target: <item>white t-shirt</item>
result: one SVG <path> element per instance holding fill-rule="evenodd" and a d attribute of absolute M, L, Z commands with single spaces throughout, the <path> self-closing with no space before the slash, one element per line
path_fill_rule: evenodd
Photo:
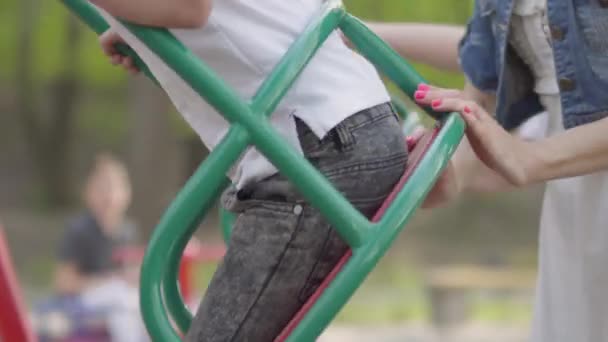
<path fill-rule="evenodd" d="M 533 342 L 603 342 L 608 340 L 608 170 L 592 174 L 547 182 L 540 225 L 539 277 L 537 286 L 532 337 Z M 559 95 L 548 91 L 557 88 L 552 51 L 541 26 L 529 23 L 540 23 L 546 5 L 545 0 L 519 0 L 520 4 L 527 1 L 529 7 L 535 1 L 542 10 L 525 13 L 515 11 L 528 25 L 512 26 L 514 36 L 523 30 L 528 37 L 539 37 L 544 34 L 545 39 L 529 38 L 537 43 L 531 44 L 535 52 L 531 55 L 544 57 L 532 62 L 528 61 L 536 75 L 543 75 L 544 86 L 536 89 L 549 115 L 535 123 L 545 123 L 547 135 L 563 133 L 562 113 Z M 537 131 L 542 132 L 544 128 L 538 127 Z M 548 77 L 546 71 L 552 71 Z"/>
<path fill-rule="evenodd" d="M 320 8 L 324 0 L 299 0 L 295 1 L 273 0 L 223 0 L 214 2 L 208 24 L 198 29 L 170 30 L 180 41 L 209 66 L 245 99 L 250 99 L 258 88 Z M 364 109 L 389 101 L 389 96 L 378 74 L 372 65 L 345 45 L 337 33 L 333 33 L 311 61 L 272 116 L 272 123 L 292 146 L 301 151 L 293 119 L 294 115 L 303 120 L 320 138 L 346 118 Z M 180 112 L 210 149 L 217 145 L 228 129 L 228 123 L 198 96 L 190 87 L 117 21 L 104 13 L 110 24 L 144 60 Z M 254 149 L 250 149 L 230 176 L 240 186 L 248 182 L 255 181 L 276 173 L 276 169 Z"/>

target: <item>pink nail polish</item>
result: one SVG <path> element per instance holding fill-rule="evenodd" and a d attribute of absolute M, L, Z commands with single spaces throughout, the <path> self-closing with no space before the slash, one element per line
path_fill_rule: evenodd
<path fill-rule="evenodd" d="M 464 113 L 469 114 L 473 113 L 471 112 L 473 111 L 469 108 L 471 107 L 465 106 L 464 109 Z"/>
<path fill-rule="evenodd" d="M 406 140 L 408 151 L 412 152 L 411 151 L 415 148 L 416 144 L 416 141 L 414 137 L 410 136 L 408 136 L 407 138 L 406 136 Z"/>
<path fill-rule="evenodd" d="M 438 107 L 442 104 L 442 100 L 440 99 L 435 99 L 437 100 L 433 100 L 431 104 L 434 108 Z"/>
<path fill-rule="evenodd" d="M 426 96 L 426 91 L 421 91 L 419 90 L 414 93 L 414 95 L 415 99 L 420 100 L 425 98 Z"/>
<path fill-rule="evenodd" d="M 430 90 L 430 86 L 426 84 L 422 83 L 421 82 L 418 86 L 418 90 L 425 91 L 426 91 Z"/>

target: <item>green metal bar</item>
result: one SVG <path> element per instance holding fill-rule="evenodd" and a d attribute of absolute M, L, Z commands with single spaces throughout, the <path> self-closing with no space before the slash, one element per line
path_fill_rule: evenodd
<path fill-rule="evenodd" d="M 367 220 L 357 211 L 346 200 L 322 175 L 296 152 L 287 148 L 280 137 L 267 122 L 261 122 L 247 112 L 243 112 L 239 120 L 253 133 L 252 137 L 256 140 L 255 129 L 261 131 L 257 137 L 267 140 L 266 147 L 259 145 L 265 142 L 258 142 L 258 148 L 267 154 L 280 169 L 282 164 L 292 170 L 285 171 L 287 178 L 299 180 L 298 187 L 313 204 L 320 203 L 318 207 L 325 208 L 327 217 L 335 217 L 337 227 L 342 227 L 341 234 L 345 240 L 356 246 L 362 243 L 362 228 L 370 226 Z M 320 40 L 316 42 L 304 35 L 300 38 L 264 84 L 254 98 L 254 103 L 266 104 L 267 114 L 271 111 L 285 91 L 281 91 L 281 87 L 289 86 L 301 71 L 287 67 L 295 63 L 299 68 L 303 68 L 323 41 L 335 28 L 338 22 L 337 18 L 343 15 L 341 8 L 335 5 L 340 3 L 332 0 L 322 12 L 323 18 L 313 23 L 308 30 L 312 36 Z M 164 284 L 164 291 L 168 309 L 182 330 L 189 328 L 191 316 L 182 303 L 177 284 L 169 280 L 176 275 L 180 257 L 183 251 L 184 242 L 181 249 L 177 247 L 170 252 L 170 264 L 171 270 L 166 276 L 167 280 Z M 158 45 L 162 42 L 169 51 L 164 50 L 165 56 L 159 51 L 155 51 L 161 58 L 165 57 L 168 64 L 185 66 L 194 61 L 184 55 L 180 45 L 173 44 L 171 37 L 161 32 L 156 32 L 160 34 L 148 33 L 148 36 L 138 36 L 144 43 Z M 220 108 L 226 104 L 218 103 L 218 109 L 230 119 L 230 109 Z M 199 92 L 199 94 L 208 100 L 209 92 Z M 312 50 L 309 53 L 300 50 L 302 46 Z M 286 69 L 292 70 L 292 74 L 284 75 Z M 272 154 L 278 155 L 274 161 Z M 195 64 L 192 69 L 198 68 Z M 208 75 L 202 78 L 209 79 Z M 137 35 L 137 31 L 131 31 Z M 148 43 L 144 40 L 152 40 Z"/>
<path fill-rule="evenodd" d="M 97 9 L 87 1 L 79 0 L 61 0 L 66 7 L 67 7 L 75 14 L 85 23 L 96 33 L 100 35 L 106 31 L 109 27 L 109 26 L 102 16 L 98 13 Z"/>
<path fill-rule="evenodd" d="M 424 158 L 406 185 L 398 194 L 379 222 L 375 226 L 375 231 L 382 231 L 382 234 L 373 235 L 383 240 L 392 235 L 395 236 L 396 229 L 404 226 L 412 212 L 421 204 L 455 151 L 461 141 L 465 128 L 464 122 L 458 113 L 451 113 L 442 123 L 442 127 L 434 143 L 427 152 Z M 383 246 L 388 248 L 386 241 Z"/>
<path fill-rule="evenodd" d="M 219 212 L 220 221 L 220 225 L 224 241 L 228 246 L 236 218 L 237 215 L 229 211 L 222 207 L 220 207 Z"/>
<path fill-rule="evenodd" d="M 164 308 L 162 297 L 163 282 L 166 272 L 174 273 L 178 265 L 172 260 L 169 271 L 163 266 L 167 264 L 167 257 L 180 256 L 185 244 L 191 235 L 192 231 L 227 184 L 225 174 L 237 160 L 249 143 L 247 132 L 240 126 L 235 125 L 209 155 L 206 160 L 195 173 L 180 192 L 162 218 L 151 238 L 142 265 L 140 290 L 141 294 L 140 303 L 144 320 L 150 334 L 155 340 L 164 342 L 179 341 L 178 336 L 173 330 Z M 181 295 L 177 293 L 165 293 L 165 300 L 169 309 L 173 315 L 177 325 L 185 332 L 189 326 L 190 322 L 189 312 L 185 309 Z M 178 281 L 174 277 L 173 282 Z"/>
<path fill-rule="evenodd" d="M 169 66 L 197 93 L 230 122 L 239 122 L 242 117 L 253 117 L 250 107 L 243 99 L 197 56 L 180 43 L 168 30 L 164 29 L 141 26 L 122 21 L 123 25 Z"/>
<path fill-rule="evenodd" d="M 334 226 L 339 227 L 339 231 L 343 238 L 356 246 L 362 243 L 361 227 L 368 226 L 366 219 L 346 201 L 323 176 L 293 149 L 285 145 L 279 134 L 265 121 L 261 121 L 245 106 L 234 100 L 238 97 L 235 93 L 195 56 L 186 50 L 165 30 L 141 27 L 133 24 L 125 23 L 126 27 L 152 50 L 156 54 L 169 65 L 171 65 L 179 76 L 192 86 L 195 91 L 205 99 L 231 122 L 238 121 L 246 128 L 255 144 L 289 179 L 299 179 L 298 185 L 303 195 L 315 205 L 321 208 L 323 212 Z M 274 83 L 272 75 L 268 82 Z M 331 1 L 327 5 L 332 5 L 336 1 Z"/>
<path fill-rule="evenodd" d="M 254 118 L 247 104 L 211 70 L 174 38 L 167 30 L 143 27 L 136 25 L 124 23 L 126 27 L 149 47 L 169 65 L 195 90 L 230 121 L 234 122 L 241 116 Z M 162 259 L 154 259 L 146 269 L 142 268 L 142 276 L 147 272 L 156 272 L 161 277 L 171 277 L 164 272 L 171 274 L 177 274 L 181 256 L 188 240 L 192 234 L 190 226 L 183 227 L 177 215 L 173 215 L 165 222 L 160 224 L 155 230 L 166 231 L 164 236 L 168 239 L 179 236 L 179 240 L 167 248 L 165 239 L 151 239 L 146 256 L 157 254 L 169 256 Z M 186 331 L 190 324 L 192 316 L 183 302 L 176 280 L 162 283 L 162 288 L 167 308 L 180 330 Z M 169 338 L 166 334 L 166 329 L 162 330 L 157 327 L 169 324 L 165 316 L 160 316 L 152 309 L 153 305 L 163 305 L 152 301 L 153 295 L 145 296 L 152 293 L 156 285 L 142 279 L 141 285 L 143 314 L 146 325 L 151 332 L 151 336 L 164 336 L 159 340 L 164 341 Z M 173 202 L 172 207 L 192 205 L 204 208 L 213 203 L 220 193 L 213 197 L 208 197 L 205 201 L 188 199 L 188 197 L 178 198 Z M 198 189 L 193 189 L 189 192 L 206 192 L 217 183 L 222 184 L 221 189 L 225 188 L 225 169 L 221 179 L 208 177 L 204 182 L 197 182 Z M 202 171 L 218 167 L 213 163 L 223 164 L 213 160 L 210 155 L 201 167 Z M 247 144 L 231 147 L 240 154 Z M 192 177 L 203 179 L 199 174 Z M 241 131 L 244 127 L 240 126 L 237 131 Z"/>
<path fill-rule="evenodd" d="M 392 95 L 391 97 L 391 101 L 393 106 L 395 110 L 402 120 L 405 120 L 408 116 L 410 111 L 404 101 L 400 99 L 397 95 Z"/>
<path fill-rule="evenodd" d="M 402 126 L 405 134 L 408 134 L 412 132 L 414 128 L 420 125 L 419 117 L 415 112 L 410 112 L 405 103 L 396 96 L 391 96 L 393 105 L 396 111 L 403 120 Z M 225 243 L 228 244 L 236 218 L 235 214 L 230 212 L 224 208 L 220 206 L 219 210 L 220 226 Z"/>
<path fill-rule="evenodd" d="M 332 31 L 337 27 L 339 20 L 344 14 L 339 1 L 331 1 L 321 12 L 321 16 L 311 23 L 305 33 L 292 46 L 255 95 L 252 107 L 256 108 L 257 103 L 259 110 L 264 110 L 265 115 L 270 115 L 285 92 L 286 87 L 290 86 L 312 57 L 314 53 Z M 304 178 L 308 178 L 312 184 L 322 181 L 327 183 L 328 189 L 316 189 L 312 186 L 307 186 L 305 192 L 309 193 L 312 202 L 319 201 L 327 201 L 328 191 L 335 198 L 331 204 L 323 204 L 326 206 L 343 202 L 342 206 L 348 210 L 352 208 L 353 212 L 343 215 L 352 221 L 357 219 L 357 215 L 368 224 L 364 226 L 356 223 L 352 227 L 370 227 L 365 218 L 348 203 L 341 194 L 334 189 L 318 171 L 296 153 L 296 157 L 288 164 L 290 168 L 297 168 L 296 172 L 301 174 L 292 176 L 302 182 Z M 165 276 L 164 291 L 166 298 L 178 298 L 179 289 L 172 277 L 177 276 L 179 261 L 184 248 L 181 248 L 179 254 L 170 254 L 171 271 Z M 177 304 L 167 300 L 168 309 L 177 322 L 182 322 L 182 330 L 190 324 L 191 315 L 181 303 Z M 283 146 L 279 148 L 285 149 L 281 139 L 276 133 L 270 131 L 269 125 L 266 126 L 268 132 L 261 134 L 266 138 L 274 138 L 275 142 L 269 142 L 271 148 Z M 359 245 L 362 238 L 360 231 L 348 230 L 344 233 L 346 241 L 351 241 Z M 309 168 L 308 174 L 302 175 L 301 168 Z M 255 119 L 254 125 L 260 125 L 259 119 Z M 250 120 L 253 116 L 244 115 Z M 290 178 L 288 170 L 286 177 Z M 301 165 L 295 167 L 293 163 Z M 326 210 L 331 213 L 332 208 Z M 288 152 L 293 155 L 292 151 Z M 187 238 L 183 244 L 187 242 Z"/>
<path fill-rule="evenodd" d="M 357 18 L 347 13 L 339 27 L 358 50 L 364 54 L 366 58 L 380 69 L 384 73 L 412 99 L 419 84 L 426 82 L 415 70 L 411 65 L 381 39 L 376 36 L 366 25 Z M 442 119 L 447 114 L 433 111 L 431 108 L 425 108 L 428 114 L 432 117 L 438 120 Z"/>
<path fill-rule="evenodd" d="M 270 116 L 286 92 L 304 69 L 319 48 L 329 35 L 337 26 L 346 13 L 341 2 L 332 0 L 322 11 L 320 15 L 312 21 L 301 35 L 300 39 L 296 40 L 279 64 L 274 69 L 271 76 L 264 82 L 252 100 L 252 112 Z M 228 243 L 236 216 L 223 208 L 220 207 L 219 213 L 220 219 L 220 224 L 225 242 Z"/>
<path fill-rule="evenodd" d="M 180 44 L 165 30 L 141 27 L 133 24 L 125 23 L 126 27 L 164 61 L 173 67 L 175 72 L 183 79 L 190 84 L 195 91 L 205 99 L 231 122 L 239 122 L 249 133 L 257 148 L 269 158 L 280 170 L 286 177 L 294 181 L 301 193 L 327 217 L 329 222 L 336 227 L 341 236 L 352 246 L 362 245 L 364 229 L 370 226 L 368 220 L 358 211 L 308 162 L 290 146 L 284 144 L 284 140 L 271 126 L 267 121 L 261 120 L 255 115 L 251 115 L 251 111 L 237 101 L 237 106 L 234 100 L 239 97 L 230 89 L 199 59 L 188 51 Z M 267 86 L 272 86 L 283 78 L 273 73 L 269 78 Z M 324 9 L 320 13 L 334 15 L 335 11 L 326 11 L 326 7 L 335 6 L 336 0 L 326 2 Z M 335 20 L 331 17 L 325 18 L 331 20 Z"/>
<path fill-rule="evenodd" d="M 104 19 L 98 12 L 94 6 L 87 1 L 79 0 L 61 0 L 64 4 L 67 7 L 95 32 L 100 35 L 110 27 Z M 124 44 L 117 44 L 116 49 L 123 55 L 133 57 L 134 64 L 148 77 L 154 82 L 159 84 L 147 66 L 135 52 L 131 48 Z"/>
<path fill-rule="evenodd" d="M 255 118 L 243 118 L 241 122 L 248 129 L 251 136 L 255 141 L 255 145 L 296 187 L 303 196 L 319 210 L 336 229 L 339 234 L 350 246 L 357 247 L 364 243 L 365 236 L 371 226 L 368 220 L 345 199 L 324 176 L 295 150 L 292 146 L 285 144 L 283 139 L 271 126 L 267 121 L 256 122 Z"/>
<path fill-rule="evenodd" d="M 402 129 L 405 135 L 412 133 L 415 128 L 421 125 L 419 115 L 414 112 L 410 112 L 405 103 L 396 96 L 391 96 L 393 107 L 394 105 L 395 110 L 402 119 Z M 237 216 L 220 206 L 219 210 L 220 226 L 225 243 L 228 244 L 232 231 L 233 226 Z"/>
<path fill-rule="evenodd" d="M 338 278 L 343 282 L 332 285 L 290 339 L 300 341 L 297 334 L 307 337 L 320 333 L 377 262 L 400 229 L 411 213 L 421 200 L 417 195 L 424 195 L 453 150 L 439 148 L 444 145 L 455 148 L 458 124 L 462 125 L 460 118 L 454 113 L 447 120 L 440 139 L 422 163 L 427 167 L 416 171 L 416 177 L 433 176 L 427 183 L 410 184 L 400 194 L 381 222 L 373 225 L 364 217 L 307 161 L 284 141 L 267 120 L 260 120 L 260 116 L 271 115 L 280 100 L 323 42 L 339 23 L 354 44 L 375 64 L 411 96 L 422 79 L 414 70 L 355 18 L 344 14 L 340 0 L 329 0 L 261 87 L 249 106 L 211 70 L 171 35 L 167 30 L 150 28 L 124 23 L 126 27 L 167 64 L 204 99 L 233 124 L 228 134 L 210 155 L 180 193 L 160 222 L 151 239 L 142 269 L 141 302 L 144 319 L 154 341 L 179 341 L 164 310 L 164 303 L 182 332 L 187 330 L 192 318 L 184 304 L 176 282 L 177 269 L 184 248 L 201 219 L 228 183 L 225 174 L 251 142 L 293 182 L 307 200 L 320 210 L 341 236 L 355 251 L 353 259 Z M 62 0 L 97 32 L 104 32 L 108 25 L 85 0 Z M 428 161 L 435 155 L 439 156 L 435 170 Z M 332 293 L 346 289 L 343 295 Z M 431 113 L 437 117 L 445 117 L 441 114 Z"/>
<path fill-rule="evenodd" d="M 422 201 L 446 165 L 457 146 L 463 134 L 464 126 L 462 119 L 455 114 L 451 114 L 446 120 L 438 137 L 389 209 L 385 214 L 383 219 L 375 227 L 378 233 L 374 235 L 375 239 L 371 240 L 365 245 L 353 251 L 353 255 L 349 261 L 290 336 L 287 341 L 291 342 L 314 341 L 322 332 L 350 298 L 388 249 L 394 239 L 403 228 L 405 224 Z"/>
<path fill-rule="evenodd" d="M 329 0 L 315 17 L 296 41 L 292 45 L 281 61 L 274 69 L 271 75 L 260 88 L 252 102 L 252 111 L 255 113 L 262 113 L 267 116 L 273 112 L 280 101 L 320 47 L 331 33 L 335 30 L 346 13 L 340 0 Z"/>
<path fill-rule="evenodd" d="M 376 224 L 374 229 L 376 240 L 354 249 L 353 257 L 346 266 L 292 334 L 287 341 L 313 341 L 325 328 L 359 286 L 388 248 L 411 214 L 419 205 L 429 191 L 458 144 L 464 132 L 464 123 L 457 113 L 452 113 L 446 118 L 446 114 L 429 111 L 430 115 L 441 120 L 445 124 L 435 143 L 424 158 L 411 178 L 387 211 L 380 223 Z M 373 63 L 408 95 L 412 98 L 419 84 L 425 81 L 410 65 L 355 17 L 347 14 L 340 25 L 341 29 L 364 56 Z"/>

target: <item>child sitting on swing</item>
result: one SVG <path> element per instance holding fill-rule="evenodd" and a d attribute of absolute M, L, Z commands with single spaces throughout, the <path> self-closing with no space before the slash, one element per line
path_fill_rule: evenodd
<path fill-rule="evenodd" d="M 312 207 L 286 178 L 255 149 L 250 148 L 230 176 L 235 186 L 225 192 L 222 201 L 224 206 L 238 215 L 227 253 L 215 274 L 186 337 L 187 341 L 221 342 L 232 341 L 272 341 L 317 288 L 348 248 L 316 208 Z M 251 98 L 254 93 L 322 5 L 323 0 L 284 1 L 280 0 L 225 0 L 213 2 L 209 0 L 92 0 L 107 18 L 112 28 L 100 37 L 103 49 L 112 62 L 136 73 L 132 58 L 121 56 L 114 48 L 115 43 L 123 42 L 133 48 L 148 66 L 180 112 L 211 150 L 227 131 L 229 125 L 165 64 L 113 17 L 144 25 L 169 28 L 176 38 L 209 66 L 244 98 Z M 332 182 L 358 210 L 368 217 L 373 215 L 401 177 L 406 165 L 407 153 L 397 117 L 393 111 L 385 88 L 373 66 L 346 46 L 335 32 L 329 37 L 273 114 L 271 120 L 273 125 L 293 147 L 299 151 Z"/>

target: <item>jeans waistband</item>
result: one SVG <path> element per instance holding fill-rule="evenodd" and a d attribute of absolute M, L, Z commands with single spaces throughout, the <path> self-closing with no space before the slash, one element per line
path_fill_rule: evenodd
<path fill-rule="evenodd" d="M 352 115 L 344 120 L 336 126 L 333 130 L 346 129 L 351 130 L 363 126 L 368 123 L 372 122 L 390 115 L 397 117 L 390 103 L 384 103 L 363 110 Z"/>

